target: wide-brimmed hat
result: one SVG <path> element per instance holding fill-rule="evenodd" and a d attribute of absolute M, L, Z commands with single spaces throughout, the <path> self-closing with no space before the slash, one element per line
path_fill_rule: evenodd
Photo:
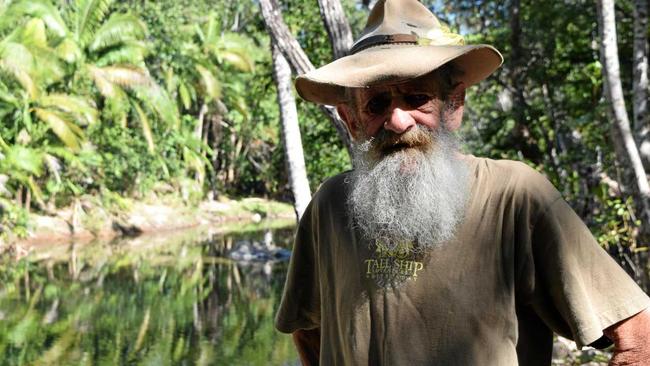
<path fill-rule="evenodd" d="M 379 0 L 371 11 L 366 25 L 359 39 L 355 42 L 348 55 L 298 77 L 295 83 L 296 89 L 302 98 L 316 103 L 334 105 L 345 101 L 345 88 L 361 88 L 381 84 L 401 82 L 427 74 L 450 62 L 460 71 L 455 81 L 461 81 L 468 87 L 483 80 L 499 67 L 503 61 L 501 54 L 492 46 L 483 44 L 465 45 L 463 37 L 453 33 L 444 25 L 422 4 L 416 0 Z"/>

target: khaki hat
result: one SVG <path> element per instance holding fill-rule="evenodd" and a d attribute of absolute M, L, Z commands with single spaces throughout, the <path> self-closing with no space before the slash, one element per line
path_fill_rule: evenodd
<path fill-rule="evenodd" d="M 483 80 L 498 68 L 504 62 L 501 54 L 492 46 L 483 44 L 465 45 L 462 36 L 451 32 L 422 4 L 416 0 L 379 0 L 371 11 L 366 25 L 359 39 L 354 43 L 349 55 L 341 58 L 319 68 L 297 77 L 295 85 L 299 95 L 306 100 L 322 104 L 335 105 L 345 101 L 345 88 L 362 88 L 380 84 L 401 82 L 427 74 L 451 61 L 461 74 L 455 80 L 462 81 L 468 87 Z"/>

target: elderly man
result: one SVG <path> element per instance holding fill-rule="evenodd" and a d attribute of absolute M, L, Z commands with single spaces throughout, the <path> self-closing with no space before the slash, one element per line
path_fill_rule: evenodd
<path fill-rule="evenodd" d="M 612 364 L 650 365 L 650 300 L 597 244 L 586 227 L 545 178 L 520 162 L 485 159 L 459 153 L 455 132 L 461 124 L 466 87 L 481 81 L 502 64 L 499 51 L 488 45 L 464 45 L 461 37 L 446 30 L 428 9 L 415 0 L 380 0 L 370 13 L 367 26 L 349 55 L 296 79 L 296 87 L 303 99 L 336 106 L 355 140 L 354 170 L 327 180 L 316 194 L 299 225 L 285 290 L 276 321 L 278 330 L 292 334 L 304 364 L 334 365 L 550 365 L 553 331 L 575 340 L 578 346 L 616 344 Z"/>

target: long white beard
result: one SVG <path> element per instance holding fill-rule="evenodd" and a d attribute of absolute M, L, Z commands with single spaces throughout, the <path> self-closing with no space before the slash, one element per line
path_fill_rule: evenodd
<path fill-rule="evenodd" d="M 454 236 L 456 228 L 463 217 L 469 193 L 469 170 L 467 164 L 459 159 L 457 137 L 444 129 L 436 131 L 421 127 L 415 127 L 422 131 L 413 131 L 414 137 L 426 133 L 431 140 L 431 146 L 398 150 L 389 154 L 383 154 L 377 151 L 382 142 L 372 139 L 356 145 L 354 159 L 355 167 L 350 180 L 352 187 L 347 203 L 347 207 L 355 225 L 370 244 L 382 245 L 389 250 L 396 250 L 406 244 L 414 250 L 431 248 L 440 245 Z"/>

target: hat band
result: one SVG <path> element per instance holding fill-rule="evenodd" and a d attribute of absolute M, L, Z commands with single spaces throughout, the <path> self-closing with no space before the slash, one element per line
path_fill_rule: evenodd
<path fill-rule="evenodd" d="M 360 41 L 352 47 L 349 53 L 351 55 L 359 52 L 367 48 L 378 45 L 387 44 L 395 44 L 399 43 L 404 44 L 404 43 L 411 44 L 417 44 L 418 40 L 418 36 L 411 34 L 393 34 L 389 35 L 377 35 L 366 38 Z"/>

